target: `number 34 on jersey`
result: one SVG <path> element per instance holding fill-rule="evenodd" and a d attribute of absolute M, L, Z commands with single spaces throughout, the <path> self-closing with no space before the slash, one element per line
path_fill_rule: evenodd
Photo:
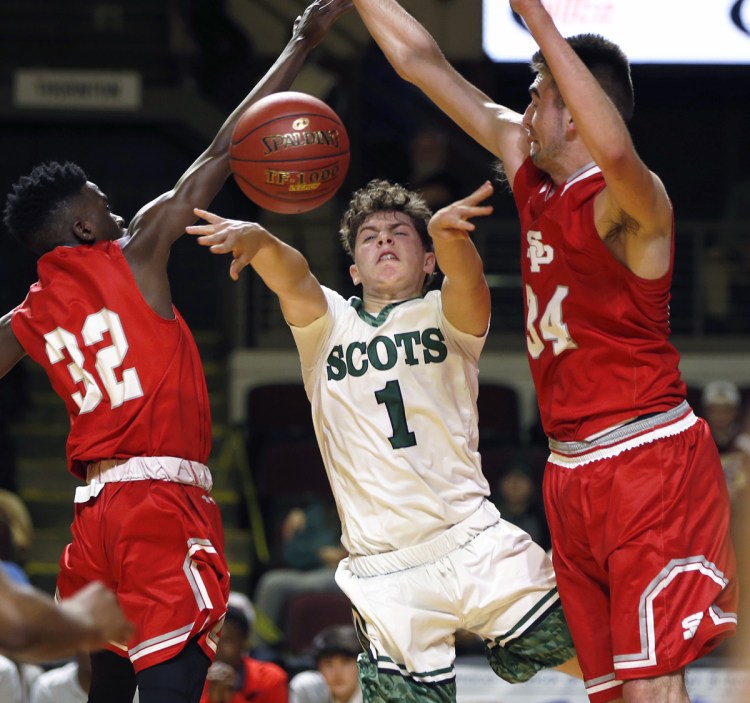
<path fill-rule="evenodd" d="M 540 302 L 531 285 L 525 284 L 525 291 L 527 307 L 526 334 L 528 352 L 532 359 L 538 359 L 545 348 L 547 342 L 551 343 L 552 352 L 557 356 L 566 350 L 576 349 L 577 345 L 569 333 L 563 314 L 563 303 L 569 292 L 568 286 L 558 285 L 540 316 Z M 530 261 L 530 269 L 533 274 L 539 272 L 542 265 L 551 263 L 554 259 L 554 251 L 552 247 L 543 243 L 541 232 L 530 230 L 527 234 L 527 257 Z"/>

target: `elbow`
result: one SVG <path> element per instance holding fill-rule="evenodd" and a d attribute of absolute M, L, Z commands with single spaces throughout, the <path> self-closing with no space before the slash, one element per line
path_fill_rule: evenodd
<path fill-rule="evenodd" d="M 595 156 L 595 162 L 606 176 L 607 180 L 611 182 L 618 182 L 627 180 L 629 175 L 632 171 L 632 160 L 628 158 L 625 153 L 609 152 Z"/>
<path fill-rule="evenodd" d="M 619 174 L 626 174 L 638 160 L 632 141 L 629 137 L 623 138 L 614 138 L 606 140 L 603 148 L 595 155 L 595 160 L 597 164 L 604 172 L 613 175 L 616 179 Z"/>

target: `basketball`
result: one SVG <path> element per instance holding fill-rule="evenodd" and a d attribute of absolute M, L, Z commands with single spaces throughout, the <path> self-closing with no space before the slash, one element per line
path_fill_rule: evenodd
<path fill-rule="evenodd" d="M 230 149 L 230 163 L 234 178 L 245 195 L 262 208 L 281 214 L 296 214 L 313 210 L 328 201 L 338 190 L 346 176 L 350 159 L 348 134 L 338 115 L 323 101 L 305 93 L 288 91 L 273 94 L 259 100 L 250 106 L 241 117 L 234 129 Z"/>

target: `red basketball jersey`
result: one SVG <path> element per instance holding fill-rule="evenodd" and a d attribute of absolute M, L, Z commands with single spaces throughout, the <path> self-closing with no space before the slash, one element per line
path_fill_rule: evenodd
<path fill-rule="evenodd" d="M 55 391 L 65 402 L 71 425 L 66 451 L 71 472 L 85 479 L 86 464 L 97 460 L 150 456 L 171 456 L 206 463 L 211 447 L 211 423 L 206 383 L 198 351 L 188 327 L 175 309 L 175 319 L 169 320 L 158 316 L 142 297 L 119 243 L 106 241 L 89 246 L 59 247 L 41 257 L 37 266 L 39 281 L 32 286 L 25 301 L 12 312 L 12 331 L 29 356 L 44 368 Z"/>
<path fill-rule="evenodd" d="M 636 416 L 672 408 L 685 398 L 686 389 L 678 371 L 679 354 L 669 342 L 669 309 L 672 263 L 667 274 L 656 280 L 641 279 L 614 258 L 596 232 L 593 209 L 595 196 L 606 186 L 600 170 L 593 163 L 572 176 L 557 189 L 547 175 L 527 160 L 516 175 L 513 188 L 522 228 L 522 278 L 524 286 L 528 358 L 538 398 L 541 419 L 546 435 L 561 441 L 582 440 L 602 430 Z"/>

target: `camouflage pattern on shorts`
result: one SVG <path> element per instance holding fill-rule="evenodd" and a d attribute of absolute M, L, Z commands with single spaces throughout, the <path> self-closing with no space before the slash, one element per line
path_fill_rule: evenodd
<path fill-rule="evenodd" d="M 575 656 L 575 650 L 562 608 L 559 604 L 546 617 L 520 637 L 500 646 L 496 642 L 486 641 L 486 654 L 490 665 L 496 674 L 510 683 L 519 683 L 529 679 L 542 669 L 561 665 Z"/>
<path fill-rule="evenodd" d="M 401 675 L 387 672 L 379 671 L 376 663 L 367 654 L 361 654 L 358 659 L 359 677 L 364 703 L 456 703 L 456 688 L 455 681 L 433 685 L 421 683 Z"/>

